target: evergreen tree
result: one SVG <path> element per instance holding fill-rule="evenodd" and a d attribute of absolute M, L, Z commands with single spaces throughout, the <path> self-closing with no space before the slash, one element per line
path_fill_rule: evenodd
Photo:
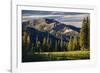
<path fill-rule="evenodd" d="M 64 44 L 63 51 L 66 51 L 67 49 L 67 42 L 64 41 Z"/>
<path fill-rule="evenodd" d="M 27 32 L 23 32 L 22 37 L 22 54 L 23 56 L 27 55 L 27 53 L 31 50 L 30 45 L 30 37 Z"/>
<path fill-rule="evenodd" d="M 59 39 L 57 44 L 58 44 L 57 50 L 60 51 L 60 41 Z"/>
<path fill-rule="evenodd" d="M 49 47 L 49 51 L 51 51 L 52 46 L 52 42 L 50 38 Z"/>
<path fill-rule="evenodd" d="M 90 46 L 89 43 L 90 45 L 90 24 L 88 16 L 87 18 L 84 18 L 82 25 L 82 27 L 80 31 L 80 44 L 81 50 L 89 50 Z"/>
<path fill-rule="evenodd" d="M 31 51 L 34 53 L 35 52 L 34 43 L 32 43 L 32 47 Z"/>
<path fill-rule="evenodd" d="M 41 44 L 40 41 L 37 41 L 37 46 L 38 52 L 41 52 L 40 45 Z"/>
<path fill-rule="evenodd" d="M 57 51 L 57 39 L 55 42 L 55 51 Z"/>
<path fill-rule="evenodd" d="M 63 39 L 61 34 L 61 44 L 60 42 L 61 47 L 61 51 L 62 51 L 63 43 Z"/>
<path fill-rule="evenodd" d="M 43 45 L 44 51 L 46 51 L 46 47 L 47 41 L 46 43 L 46 38 L 44 38 L 43 41 Z"/>
<path fill-rule="evenodd" d="M 37 48 L 38 36 L 37 34 L 36 41 L 36 48 Z"/>
<path fill-rule="evenodd" d="M 73 50 L 79 50 L 79 42 L 78 44 L 79 40 L 78 42 L 78 37 L 75 36 L 73 40 Z"/>
<path fill-rule="evenodd" d="M 47 41 L 47 46 L 49 52 L 50 41 L 49 43 L 49 32 L 48 34 Z"/>
<path fill-rule="evenodd" d="M 72 51 L 73 49 L 73 40 L 71 36 L 68 44 L 68 51 Z"/>

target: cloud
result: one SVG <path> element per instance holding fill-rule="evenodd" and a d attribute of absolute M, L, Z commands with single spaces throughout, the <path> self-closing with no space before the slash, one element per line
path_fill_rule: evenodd
<path fill-rule="evenodd" d="M 86 13 L 73 12 L 64 12 L 52 11 L 43 11 L 31 10 L 22 10 L 22 15 L 24 16 L 28 15 L 26 16 L 33 15 L 75 15 L 84 14 L 88 14 Z"/>
<path fill-rule="evenodd" d="M 22 18 L 38 18 L 49 17 L 61 17 L 63 15 L 32 15 L 30 16 L 22 16 Z"/>
<path fill-rule="evenodd" d="M 49 18 L 54 19 L 58 21 L 66 24 L 73 25 L 79 27 L 81 27 L 82 22 L 85 17 L 89 16 L 89 13 L 76 13 L 72 12 L 74 13 L 70 12 L 58 12 L 50 11 L 52 12 L 46 11 L 33 11 L 29 12 L 31 11 L 27 11 L 23 14 L 22 15 L 22 21 L 25 21 L 39 18 Z"/>
<path fill-rule="evenodd" d="M 67 25 L 72 25 L 77 27 L 81 27 L 82 25 L 81 26 L 82 22 L 62 22 Z"/>
<path fill-rule="evenodd" d="M 78 18 L 83 19 L 85 17 L 89 16 L 89 14 L 81 14 L 77 15 L 66 15 L 62 18 Z"/>

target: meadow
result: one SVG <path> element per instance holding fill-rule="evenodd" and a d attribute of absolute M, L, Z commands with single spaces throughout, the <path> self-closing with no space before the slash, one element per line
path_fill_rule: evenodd
<path fill-rule="evenodd" d="M 90 51 L 69 51 L 67 52 L 39 52 L 41 53 L 37 52 L 36 52 L 32 55 L 25 58 L 23 58 L 23 62 L 34 62 L 37 61 L 35 62 L 44 61 L 56 61 L 69 60 L 77 60 L 86 59 L 90 59 Z"/>

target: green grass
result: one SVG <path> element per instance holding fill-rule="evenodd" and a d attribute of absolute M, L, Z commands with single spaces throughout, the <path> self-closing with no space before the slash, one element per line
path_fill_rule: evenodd
<path fill-rule="evenodd" d="M 37 55 L 39 55 L 50 58 L 50 59 L 63 60 L 71 60 L 84 59 L 89 59 L 90 57 L 90 52 L 88 51 L 71 51 L 69 52 L 42 52 Z"/>
<path fill-rule="evenodd" d="M 67 59 L 88 59 L 90 55 L 90 52 L 88 51 L 72 51 L 70 52 L 66 52 L 62 53 L 62 57 L 63 56 L 67 57 Z M 58 55 L 58 54 L 57 53 L 57 55 Z"/>
<path fill-rule="evenodd" d="M 72 51 L 68 52 L 36 52 L 32 55 L 24 57 L 22 60 L 22 62 L 33 62 L 46 61 L 54 61 L 67 60 L 77 60 L 86 59 L 90 59 L 90 51 Z"/>

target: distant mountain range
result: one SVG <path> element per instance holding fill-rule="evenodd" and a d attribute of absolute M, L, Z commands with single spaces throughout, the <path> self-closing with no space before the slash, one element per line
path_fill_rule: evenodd
<path fill-rule="evenodd" d="M 69 41 L 70 36 L 75 36 L 79 35 L 80 30 L 81 29 L 72 25 L 67 25 L 53 19 L 44 18 L 40 18 L 38 19 L 30 20 L 23 22 L 22 23 L 22 30 L 23 32 L 27 32 L 31 38 L 31 40 L 33 40 L 35 42 L 38 36 L 38 38 L 41 42 L 45 36 L 45 38 L 48 38 L 54 41 L 57 40 L 61 40 L 62 39 L 64 41 Z"/>

